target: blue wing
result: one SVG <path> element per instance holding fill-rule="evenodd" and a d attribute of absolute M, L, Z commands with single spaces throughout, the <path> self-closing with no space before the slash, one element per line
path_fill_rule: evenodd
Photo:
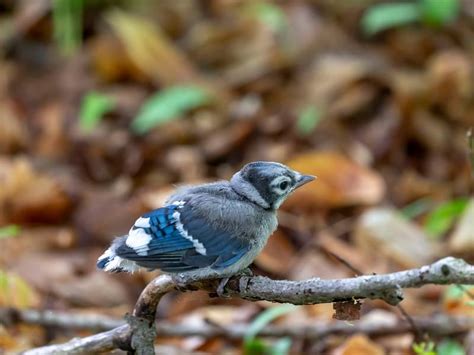
<path fill-rule="evenodd" d="M 230 232 L 211 225 L 194 211 L 191 204 L 182 202 L 164 207 L 145 214 L 135 222 L 124 244 L 116 249 L 117 256 L 134 261 L 140 266 L 152 269 L 158 268 L 166 272 L 182 272 L 210 266 L 214 269 L 226 268 L 236 262 L 251 249 L 249 243 Z"/>

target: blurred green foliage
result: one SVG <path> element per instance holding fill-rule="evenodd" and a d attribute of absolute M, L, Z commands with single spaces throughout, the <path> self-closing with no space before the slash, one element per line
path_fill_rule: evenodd
<path fill-rule="evenodd" d="M 249 14 L 257 19 L 269 27 L 273 32 L 278 33 L 285 30 L 287 27 L 287 20 L 285 12 L 277 5 L 267 2 L 263 2 L 259 1 L 254 3 L 251 3 L 248 9 Z"/>
<path fill-rule="evenodd" d="M 248 329 L 244 339 L 244 354 L 249 355 L 263 354 L 267 355 L 283 355 L 288 354 L 291 346 L 291 339 L 286 337 L 278 340 L 275 344 L 270 345 L 255 336 L 268 324 L 277 318 L 294 310 L 296 306 L 289 304 L 284 304 L 279 306 L 273 307 L 266 310 L 256 317 Z"/>
<path fill-rule="evenodd" d="M 454 20 L 458 16 L 460 8 L 459 0 L 419 0 L 415 2 L 404 2 L 377 4 L 369 8 L 365 13 L 361 22 L 362 28 L 365 34 L 370 35 L 374 35 L 380 32 L 391 28 L 398 27 L 412 23 L 419 22 L 432 27 L 440 27 L 449 23 Z"/>
<path fill-rule="evenodd" d="M 53 0 L 52 6 L 54 33 L 54 37 L 60 52 L 66 55 L 72 55 L 81 44 L 82 42 L 82 18 L 83 14 L 84 0 Z"/>
<path fill-rule="evenodd" d="M 16 225 L 6 225 L 8 226 L 0 227 L 0 239 L 3 239 L 18 236 L 21 230 L 20 226 Z"/>
<path fill-rule="evenodd" d="M 197 85 L 176 85 L 162 90 L 157 93 L 147 100 L 142 106 L 138 114 L 132 123 L 132 128 L 136 133 L 143 134 L 155 127 L 163 124 L 171 120 L 178 118 L 193 109 L 203 106 L 211 101 L 212 97 L 208 91 L 202 87 Z"/>
<path fill-rule="evenodd" d="M 466 351 L 462 348 L 464 347 L 456 341 L 451 339 L 444 339 L 437 347 L 437 355 L 466 355 Z"/>
<path fill-rule="evenodd" d="M 435 209 L 429 213 L 425 221 L 424 228 L 428 234 L 434 237 L 440 237 L 447 231 L 451 228 L 456 219 L 462 214 L 468 203 L 468 198 L 458 198 L 447 202 L 440 205 Z"/>
<path fill-rule="evenodd" d="M 437 355 L 435 348 L 435 343 L 431 341 L 428 342 L 414 343 L 412 347 L 413 350 L 416 355 Z"/>
<path fill-rule="evenodd" d="M 303 136 L 310 135 L 314 130 L 320 121 L 322 117 L 321 111 L 314 106 L 307 106 L 302 109 L 298 116 L 296 128 L 298 133 Z"/>
<path fill-rule="evenodd" d="M 429 211 L 433 203 L 432 199 L 427 197 L 425 197 L 416 200 L 403 207 L 400 211 L 405 218 L 412 219 L 417 217 Z"/>
<path fill-rule="evenodd" d="M 33 289 L 20 277 L 12 273 L 6 271 L 0 270 L 0 304 L 14 307 L 23 308 L 30 307 L 36 303 L 36 299 L 37 297 Z"/>
<path fill-rule="evenodd" d="M 81 104 L 79 116 L 79 121 L 81 130 L 85 132 L 89 132 L 94 129 L 106 113 L 111 111 L 115 107 L 115 103 L 113 99 L 108 96 L 95 91 L 91 91 L 86 94 L 83 98 Z"/>

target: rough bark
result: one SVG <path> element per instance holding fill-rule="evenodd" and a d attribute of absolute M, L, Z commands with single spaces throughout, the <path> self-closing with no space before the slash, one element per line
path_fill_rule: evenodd
<path fill-rule="evenodd" d="M 396 305 L 403 300 L 402 289 L 418 287 L 429 284 L 474 284 L 474 266 L 467 264 L 464 260 L 447 257 L 432 264 L 419 268 L 382 275 L 373 275 L 333 280 L 323 280 L 316 278 L 300 281 L 274 280 L 264 277 L 235 276 L 226 284 L 225 291 L 228 296 L 238 297 L 252 301 L 261 300 L 299 305 L 338 302 L 354 299 L 381 299 L 392 305 Z M 137 302 L 132 316 L 128 318 L 128 324 L 103 333 L 80 339 L 74 339 L 67 343 L 29 350 L 24 354 L 86 354 L 114 349 L 118 347 L 141 354 L 153 353 L 152 344 L 156 308 L 162 296 L 173 289 L 188 290 L 200 289 L 215 292 L 220 280 L 197 280 L 180 276 L 173 278 L 167 275 L 162 275 L 153 280 L 143 291 Z"/>

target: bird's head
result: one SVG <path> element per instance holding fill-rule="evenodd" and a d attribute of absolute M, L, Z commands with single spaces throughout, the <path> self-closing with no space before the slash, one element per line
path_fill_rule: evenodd
<path fill-rule="evenodd" d="M 305 175 L 291 169 L 283 164 L 272 162 L 259 161 L 247 164 L 231 178 L 231 185 L 234 190 L 265 209 L 278 209 L 288 196 L 297 188 L 315 179 L 313 175 Z"/>

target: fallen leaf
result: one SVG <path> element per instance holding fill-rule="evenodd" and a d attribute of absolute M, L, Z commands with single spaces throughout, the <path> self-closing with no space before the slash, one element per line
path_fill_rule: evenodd
<path fill-rule="evenodd" d="M 474 318 L 474 286 L 470 285 L 450 285 L 445 291 L 443 296 L 442 303 L 443 308 L 446 313 L 453 315 L 465 316 L 469 316 Z"/>
<path fill-rule="evenodd" d="M 27 145 L 29 136 L 26 128 L 12 102 L 7 100 L 0 100 L 0 153 L 12 153 Z"/>
<path fill-rule="evenodd" d="M 126 304 L 130 301 L 125 284 L 105 273 L 99 271 L 95 271 L 86 275 L 78 276 L 72 279 L 62 282 L 58 282 L 52 285 L 53 291 L 57 296 L 66 300 L 72 304 L 82 306 L 108 307 Z"/>
<path fill-rule="evenodd" d="M 3 307 L 26 308 L 35 307 L 39 305 L 40 298 L 36 291 L 21 277 L 14 273 L 0 270 L 0 306 Z"/>
<path fill-rule="evenodd" d="M 155 127 L 161 126 L 167 122 L 182 116 L 188 111 L 209 103 L 212 99 L 211 95 L 204 88 L 197 85 L 175 85 L 162 90 L 158 92 L 146 101 L 142 106 L 138 114 L 132 123 L 132 128 L 136 133 L 143 134 Z"/>
<path fill-rule="evenodd" d="M 107 82 L 116 82 L 122 79 L 130 79 L 134 81 L 141 82 L 147 81 L 147 77 L 127 54 L 126 49 L 119 39 L 111 34 L 100 34 L 90 39 L 89 44 L 91 54 L 92 64 L 99 78 Z"/>
<path fill-rule="evenodd" d="M 338 348 L 334 351 L 334 355 L 384 355 L 385 353 L 384 349 L 380 346 L 371 340 L 366 336 L 362 334 L 357 334 L 352 336 L 343 344 Z"/>
<path fill-rule="evenodd" d="M 324 255 L 313 248 L 307 248 L 301 252 L 300 252 L 293 265 L 291 265 L 291 270 L 289 279 L 294 280 L 302 280 L 317 277 L 325 279 L 343 278 L 349 276 L 349 272 L 338 262 L 336 263 L 332 261 Z"/>
<path fill-rule="evenodd" d="M 452 251 L 456 253 L 470 253 L 474 252 L 474 199 L 471 199 L 465 209 L 463 214 L 457 224 L 450 238 L 449 242 L 449 246 Z"/>
<path fill-rule="evenodd" d="M 127 54 L 137 67 L 150 78 L 161 84 L 167 85 L 182 82 L 189 81 L 196 78 L 197 74 L 189 61 L 185 56 L 165 35 L 156 24 L 143 17 L 116 9 L 107 14 L 106 18 L 115 33 L 123 44 Z"/>
<path fill-rule="evenodd" d="M 313 152 L 300 155 L 287 162 L 288 166 L 302 173 L 316 175 L 317 180 L 301 188 L 296 190 L 288 200 L 285 206 L 330 207 L 340 207 L 354 205 L 365 205 L 376 204 L 383 198 L 385 191 L 385 183 L 379 174 L 348 159 L 342 155 L 336 152 Z"/>
<path fill-rule="evenodd" d="M 344 320 L 348 321 L 360 319 L 360 313 L 362 302 L 358 300 L 350 300 L 352 301 L 336 302 L 333 303 L 333 307 L 334 311 L 333 318 L 339 320 Z"/>
<path fill-rule="evenodd" d="M 19 223 L 26 223 L 37 222 L 52 223 L 64 221 L 71 210 L 72 202 L 61 186 L 53 177 L 35 170 L 28 159 L 22 158 L 17 158 L 11 161 L 4 159 L 0 159 L 0 180 L 2 183 L 2 189 L 0 189 L 0 221 L 4 220 L 8 222 Z"/>
<path fill-rule="evenodd" d="M 356 244 L 366 256 L 370 256 L 370 260 L 375 263 L 378 259 L 382 259 L 390 261 L 403 268 L 414 268 L 431 262 L 437 253 L 437 246 L 429 241 L 427 235 L 416 225 L 412 222 L 406 219 L 396 210 L 385 208 L 374 208 L 364 213 L 359 219 L 357 223 L 354 236 Z"/>

